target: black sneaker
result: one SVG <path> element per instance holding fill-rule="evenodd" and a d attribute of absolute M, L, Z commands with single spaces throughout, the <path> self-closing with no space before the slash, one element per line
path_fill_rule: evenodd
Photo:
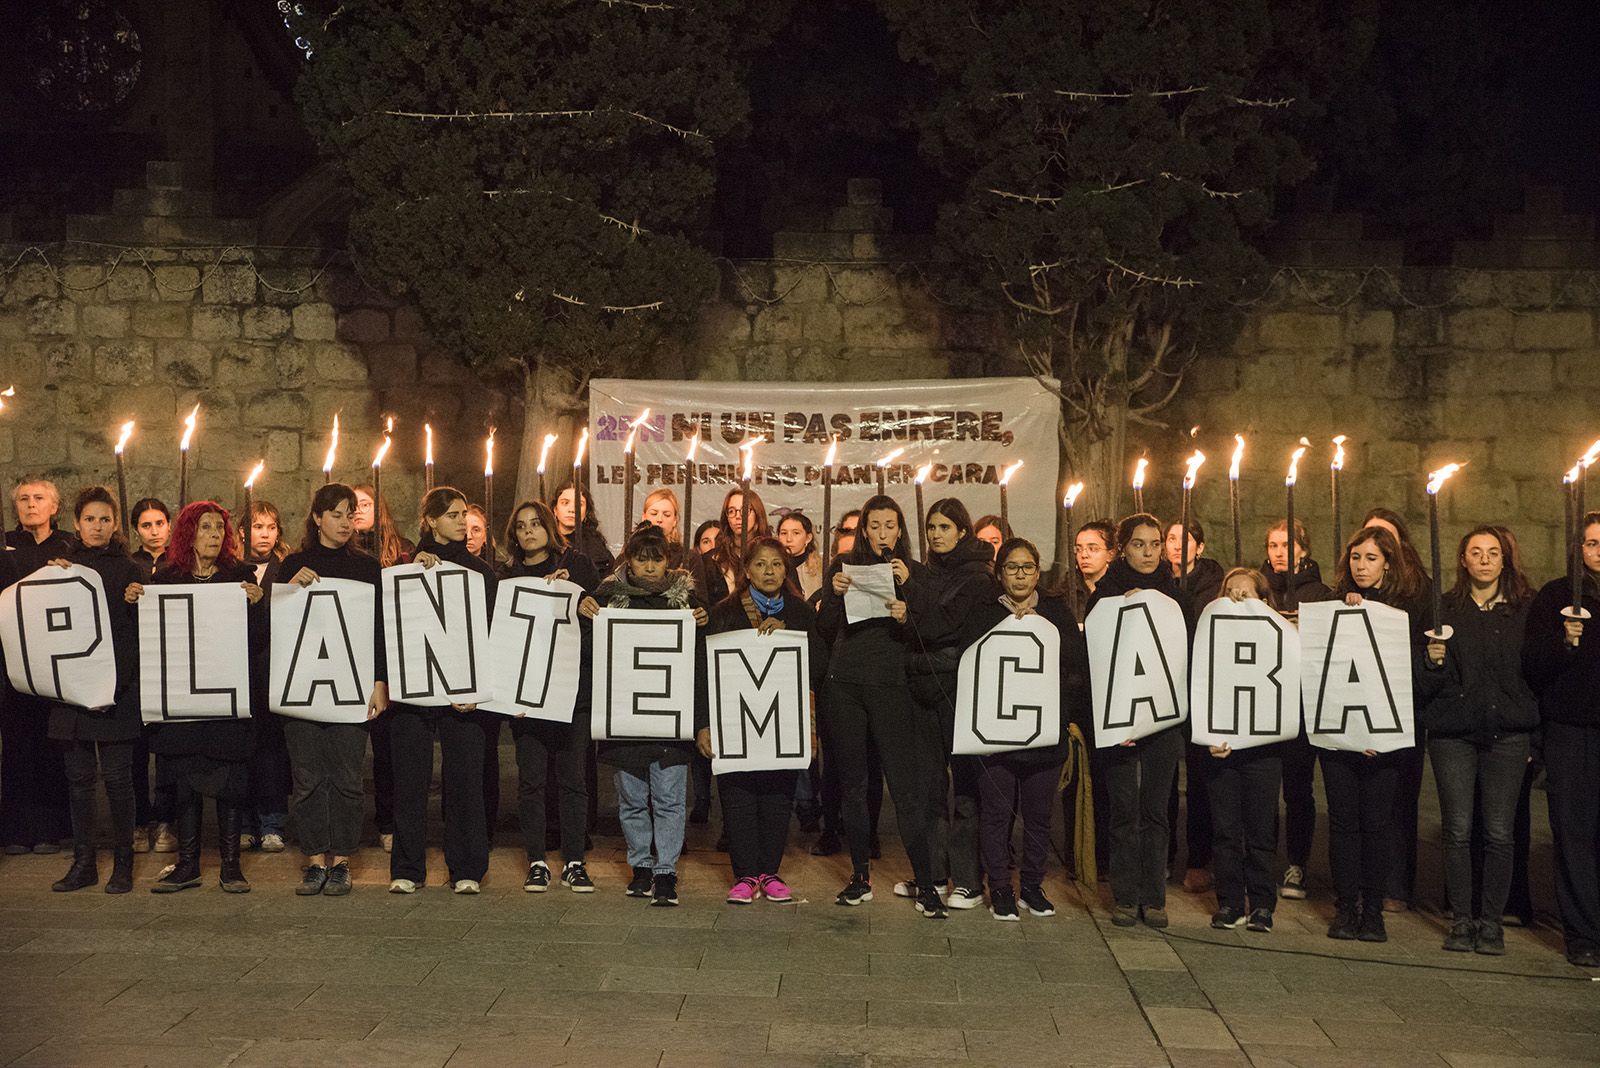
<path fill-rule="evenodd" d="M 1055 915 L 1056 911 L 1054 905 L 1044 894 L 1041 887 L 1025 885 L 1021 887 L 1020 898 L 1023 904 L 1031 914 L 1042 917 Z"/>
<path fill-rule="evenodd" d="M 873 900 L 873 891 L 867 873 L 858 871 L 853 874 L 849 884 L 836 896 L 836 904 L 847 906 L 856 906 Z"/>
<path fill-rule="evenodd" d="M 1363 910 L 1357 931 L 1357 936 L 1360 941 L 1367 942 L 1382 943 L 1387 941 L 1387 935 L 1381 908 Z"/>
<path fill-rule="evenodd" d="M 1489 920 L 1484 920 L 1479 923 L 1474 950 L 1479 954 L 1493 956 L 1503 956 L 1506 951 L 1502 925 Z"/>
<path fill-rule="evenodd" d="M 319 864 L 311 864 L 305 870 L 302 882 L 295 890 L 295 894 L 299 896 L 311 896 L 321 894 L 328 879 L 328 869 Z"/>
<path fill-rule="evenodd" d="M 677 878 L 675 873 L 654 875 L 651 907 L 666 907 L 677 906 L 679 902 L 677 891 Z"/>
<path fill-rule="evenodd" d="M 1211 917 L 1210 926 L 1215 929 L 1236 929 L 1244 925 L 1246 921 L 1246 915 L 1244 909 L 1228 906 L 1222 906 Z"/>
<path fill-rule="evenodd" d="M 532 862 L 529 867 L 523 888 L 525 892 L 536 893 L 542 893 L 548 890 L 551 880 L 551 872 L 546 862 L 541 860 Z"/>
<path fill-rule="evenodd" d="M 1019 922 L 1020 918 L 1016 896 L 1008 886 L 1004 888 L 991 888 L 990 899 L 991 903 L 990 910 L 995 920 Z"/>
<path fill-rule="evenodd" d="M 1258 908 L 1251 911 L 1246 927 L 1249 932 L 1266 933 L 1272 930 L 1274 917 L 1272 912 L 1265 908 Z"/>
<path fill-rule="evenodd" d="M 353 886 L 347 862 L 340 862 L 327 869 L 326 879 L 321 892 L 325 896 L 345 896 L 352 892 Z"/>
<path fill-rule="evenodd" d="M 642 898 L 651 896 L 653 885 L 653 870 L 648 867 L 633 867 L 632 872 L 632 878 L 625 888 L 626 896 Z"/>
<path fill-rule="evenodd" d="M 561 876 L 561 882 L 574 892 L 579 893 L 593 893 L 596 889 L 595 885 L 587 872 L 584 862 L 580 861 L 569 861 L 564 866 Z"/>
<path fill-rule="evenodd" d="M 1447 951 L 1458 952 L 1473 952 L 1475 943 L 1476 926 L 1471 920 L 1463 919 L 1455 919 L 1452 924 L 1448 933 L 1442 944 L 1442 948 Z"/>
<path fill-rule="evenodd" d="M 1334 918 L 1328 929 L 1327 938 L 1338 940 L 1356 940 L 1358 936 L 1359 920 L 1358 914 L 1354 908 L 1342 905 L 1337 907 Z"/>
<path fill-rule="evenodd" d="M 930 919 L 948 919 L 948 912 L 946 906 L 935 888 L 930 886 L 919 890 L 915 906 L 918 912 Z"/>
<path fill-rule="evenodd" d="M 1113 907 L 1111 919 L 1113 924 L 1118 927 L 1129 928 L 1136 926 L 1138 922 L 1138 911 L 1136 906 L 1117 904 Z"/>

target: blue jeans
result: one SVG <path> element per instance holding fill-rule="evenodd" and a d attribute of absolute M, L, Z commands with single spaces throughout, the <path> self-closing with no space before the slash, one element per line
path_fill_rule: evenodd
<path fill-rule="evenodd" d="M 665 767 L 658 761 L 649 765 L 648 778 L 640 777 L 620 768 L 615 772 L 619 817 L 627 848 L 628 863 L 634 868 L 649 867 L 656 874 L 673 874 L 684 844 L 688 769 L 684 764 Z"/>
<path fill-rule="evenodd" d="M 1520 790 L 1529 755 L 1530 739 L 1527 733 L 1509 733 L 1481 747 L 1469 739 L 1430 737 L 1429 748 L 1441 806 L 1441 832 L 1447 900 L 1456 919 L 1482 919 L 1499 924 L 1512 880 L 1513 826 Z M 1483 819 L 1484 839 L 1480 916 L 1472 916 L 1473 868 L 1471 838 L 1475 801 Z"/>

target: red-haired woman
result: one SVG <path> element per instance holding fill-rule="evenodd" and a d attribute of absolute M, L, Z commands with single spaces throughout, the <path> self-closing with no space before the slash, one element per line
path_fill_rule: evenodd
<path fill-rule="evenodd" d="M 217 810 L 221 887 L 228 893 L 245 893 L 251 889 L 240 867 L 240 836 L 244 811 L 251 801 L 249 767 L 255 744 L 255 724 L 250 718 L 220 718 L 162 725 L 153 728 L 149 747 L 157 758 L 157 787 L 171 791 L 177 820 L 178 856 L 176 865 L 151 888 L 155 893 L 170 893 L 200 886 L 200 830 L 204 797 L 213 797 Z M 150 579 L 150 585 L 212 583 L 242 587 L 250 605 L 248 654 L 254 669 L 262 670 L 267 638 L 266 605 L 252 565 L 239 560 L 228 512 L 213 501 L 199 501 L 185 506 L 177 517 L 162 565 Z M 138 585 L 129 588 L 128 601 L 136 601 L 144 589 Z"/>

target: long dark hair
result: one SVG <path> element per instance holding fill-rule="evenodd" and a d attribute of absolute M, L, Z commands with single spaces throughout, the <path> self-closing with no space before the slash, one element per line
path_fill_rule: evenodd
<path fill-rule="evenodd" d="M 348 485 L 340 483 L 330 483 L 317 488 L 310 503 L 304 525 L 304 531 L 299 550 L 305 552 L 315 550 L 321 546 L 317 517 L 338 507 L 340 503 L 346 504 L 353 516 L 356 506 L 355 491 Z M 352 527 L 352 536 L 345 547 L 356 552 L 362 551 L 356 541 Z"/>
<path fill-rule="evenodd" d="M 908 529 L 901 506 L 889 495 L 874 495 L 867 500 L 860 509 L 860 518 L 856 531 L 855 543 L 849 553 L 841 555 L 839 559 L 855 564 L 869 564 L 883 562 L 880 557 L 870 550 L 866 526 L 871 513 L 875 511 L 892 511 L 897 517 L 899 529 L 897 540 L 891 549 L 890 556 L 909 563 Z"/>
<path fill-rule="evenodd" d="M 73 512 L 75 521 L 80 517 L 83 511 L 89 504 L 98 503 L 104 504 L 110 508 L 112 514 L 113 530 L 107 546 L 118 555 L 126 555 L 128 551 L 127 541 L 121 527 L 120 511 L 116 498 L 108 488 L 103 486 L 92 486 L 81 489 L 74 502 Z"/>
<path fill-rule="evenodd" d="M 671 561 L 671 546 L 664 531 L 653 523 L 641 522 L 630 535 L 618 559 L 617 572 L 620 574 L 628 561 L 634 559 L 649 561 L 657 559 Z"/>
<path fill-rule="evenodd" d="M 558 486 L 548 502 L 553 512 L 554 506 L 564 492 L 574 490 L 575 517 L 580 511 L 577 505 L 581 500 L 581 520 L 575 523 L 573 540 L 576 541 L 576 532 L 581 529 L 586 529 L 596 533 L 600 533 L 599 520 L 596 514 L 592 495 L 570 478 Z"/>
<path fill-rule="evenodd" d="M 1142 526 L 1150 526 L 1158 532 L 1158 536 L 1164 540 L 1166 528 L 1154 514 L 1147 512 L 1139 512 L 1124 517 L 1117 526 L 1115 551 L 1120 554 L 1138 528 Z"/>
<path fill-rule="evenodd" d="M 757 552 L 763 549 L 774 549 L 785 563 L 783 585 L 781 592 L 784 596 L 800 599 L 804 596 L 795 581 L 793 569 L 787 566 L 788 557 L 781 544 L 775 537 L 769 535 L 752 539 L 742 555 L 741 565 L 737 570 L 730 598 L 735 599 L 742 597 L 749 588 L 748 569 Z"/>
<path fill-rule="evenodd" d="M 1485 536 L 1494 538 L 1499 545 L 1502 555 L 1502 570 L 1497 582 L 1496 596 L 1513 608 L 1519 608 L 1533 598 L 1534 591 L 1526 576 L 1521 571 L 1518 551 L 1508 529 L 1493 525 L 1480 525 L 1463 536 L 1458 545 L 1455 585 L 1444 595 L 1444 600 L 1453 608 L 1465 610 L 1475 608 L 1476 604 L 1472 596 L 1472 581 L 1464 561 L 1465 553 L 1471 540 L 1475 537 Z"/>
<path fill-rule="evenodd" d="M 1349 538 L 1340 554 L 1335 590 L 1341 597 L 1349 593 L 1362 591 L 1351 578 L 1349 560 L 1354 548 L 1372 540 L 1388 564 L 1388 573 L 1381 587 L 1387 594 L 1386 600 L 1394 607 L 1405 607 L 1420 598 L 1424 589 L 1426 574 L 1411 564 L 1399 541 L 1384 526 L 1360 527 Z"/>
<path fill-rule="evenodd" d="M 946 497 L 936 501 L 927 509 L 926 520 L 930 521 L 935 516 L 941 516 L 954 524 L 962 534 L 959 543 L 976 535 L 976 528 L 964 503 L 955 497 Z M 1010 540 L 1009 536 L 1004 540 Z"/>
<path fill-rule="evenodd" d="M 551 556 L 559 556 L 565 553 L 568 547 L 567 538 L 560 533 L 553 511 L 548 504 L 537 500 L 526 500 L 516 505 L 512 510 L 505 529 L 505 540 L 513 562 L 521 563 L 525 555 L 516 537 L 517 518 L 523 510 L 532 509 L 535 514 L 535 521 L 547 534 L 547 550 Z"/>
<path fill-rule="evenodd" d="M 403 547 L 387 499 L 380 499 L 373 483 L 353 484 L 352 489 L 358 494 L 363 494 L 374 502 L 374 522 L 366 542 L 382 565 L 386 567 L 399 563 L 403 553 Z M 357 532 L 355 538 L 362 539 L 362 532 Z"/>

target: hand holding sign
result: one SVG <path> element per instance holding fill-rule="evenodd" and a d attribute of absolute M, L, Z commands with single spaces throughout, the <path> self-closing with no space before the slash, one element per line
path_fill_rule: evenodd
<path fill-rule="evenodd" d="M 1103 749 L 1139 739 L 1183 722 L 1188 713 L 1188 634 L 1182 610 L 1173 599 L 1150 589 L 1124 596 L 1101 599 L 1084 623 L 1096 717 L 1095 746 Z"/>
<path fill-rule="evenodd" d="M 964 651 L 960 661 L 957 686 L 953 751 L 957 754 L 991 754 L 1058 745 L 1061 736 L 1060 633 L 1052 623 L 1035 613 L 1003 620 Z"/>
<path fill-rule="evenodd" d="M 85 708 L 104 708 L 114 703 L 117 672 L 106 592 L 97 572 L 76 564 L 64 569 L 47 565 L 0 592 L 0 643 L 4 649 L 7 673 L 18 691 Z"/>
<path fill-rule="evenodd" d="M 803 632 L 740 630 L 714 635 L 706 640 L 710 756 L 714 775 L 730 772 L 809 768 L 812 756 L 810 716 L 809 639 Z"/>

